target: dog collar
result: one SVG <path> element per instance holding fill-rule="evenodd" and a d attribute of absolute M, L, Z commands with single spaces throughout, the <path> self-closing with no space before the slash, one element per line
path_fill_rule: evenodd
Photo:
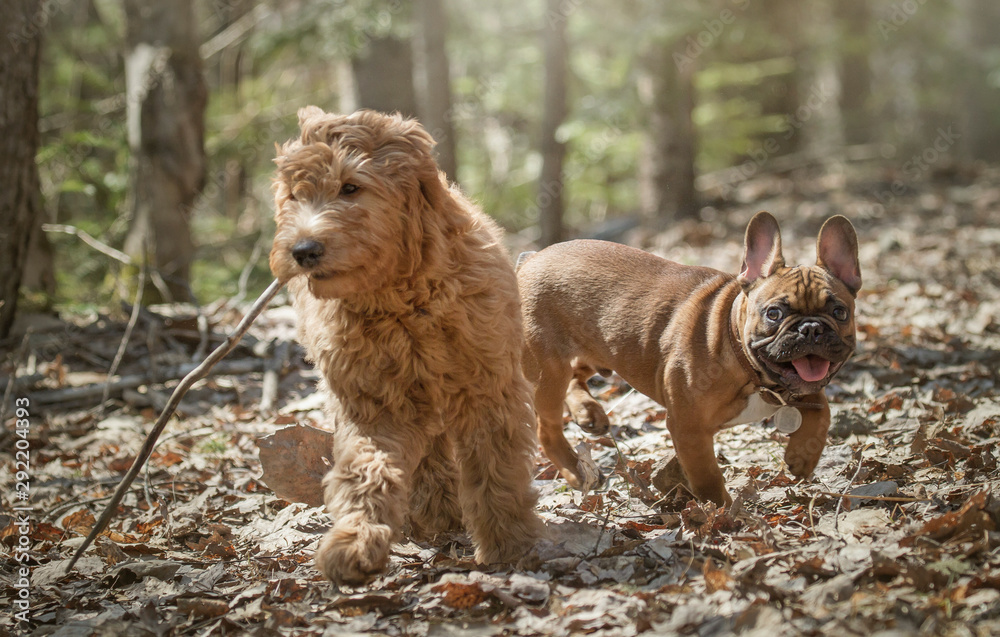
<path fill-rule="evenodd" d="M 778 394 L 765 386 L 759 370 L 755 368 L 749 358 L 741 344 L 737 334 L 738 316 L 738 301 L 743 292 L 740 292 L 732 304 L 730 320 L 729 335 L 730 344 L 741 366 L 748 374 L 764 399 L 771 404 L 775 404 L 771 395 L 778 396 Z"/>

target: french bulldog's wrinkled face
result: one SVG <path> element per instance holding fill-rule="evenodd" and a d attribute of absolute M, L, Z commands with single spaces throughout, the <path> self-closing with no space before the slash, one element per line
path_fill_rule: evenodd
<path fill-rule="evenodd" d="M 770 378 L 798 396 L 821 390 L 845 361 L 854 353 L 855 345 L 854 298 L 844 284 L 818 265 L 782 269 L 763 279 L 748 296 L 750 302 L 747 323 L 748 347 L 761 367 Z"/>
<path fill-rule="evenodd" d="M 766 377 L 792 394 L 800 396 L 820 391 L 854 352 L 856 342 L 854 312 L 854 299 L 862 283 L 857 255 L 857 240 L 852 224 L 842 216 L 831 217 L 823 226 L 817 240 L 817 265 L 786 268 L 781 255 L 780 235 L 774 218 L 766 213 L 758 213 L 747 228 L 745 264 L 739 278 L 748 299 L 746 321 L 741 330 L 748 353 Z"/>

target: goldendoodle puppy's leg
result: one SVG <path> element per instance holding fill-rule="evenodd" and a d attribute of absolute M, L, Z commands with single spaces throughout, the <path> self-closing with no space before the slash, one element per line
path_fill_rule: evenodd
<path fill-rule="evenodd" d="M 440 434 L 431 441 L 427 454 L 416 468 L 410 493 L 410 508 L 409 517 L 412 536 L 418 539 L 429 539 L 439 533 L 461 529 L 461 509 L 458 498 L 457 471 L 453 455 L 452 445 L 446 434 Z"/>
<path fill-rule="evenodd" d="M 408 507 L 409 486 L 414 469 L 424 453 L 427 441 L 420 436 L 420 427 L 406 428 L 385 423 L 363 428 L 349 422 L 340 421 L 337 425 L 333 448 L 333 466 L 324 479 L 326 507 L 334 522 L 322 539 L 316 553 L 316 567 L 335 583 L 355 584 L 364 582 L 385 569 L 388 561 L 391 544 L 399 538 Z"/>
<path fill-rule="evenodd" d="M 536 445 L 530 426 L 531 411 L 527 400 L 518 400 L 528 394 L 513 391 L 513 395 L 501 395 L 498 402 L 492 397 L 469 398 L 459 413 L 463 422 L 456 422 L 455 448 L 461 476 L 459 493 L 465 522 L 476 548 L 475 557 L 481 563 L 513 561 L 528 551 L 543 532 L 543 525 L 533 510 L 538 495 L 531 486 Z"/>

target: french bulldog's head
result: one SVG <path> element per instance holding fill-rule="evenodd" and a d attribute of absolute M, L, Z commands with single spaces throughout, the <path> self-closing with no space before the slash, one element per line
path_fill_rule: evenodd
<path fill-rule="evenodd" d="M 786 267 L 782 256 L 780 232 L 775 218 L 767 212 L 759 212 L 751 220 L 746 230 L 744 262 L 738 279 L 748 300 L 745 325 L 738 326 L 746 350 L 766 378 L 797 397 L 820 391 L 853 353 L 856 343 L 854 313 L 856 295 L 862 284 L 856 233 L 849 219 L 839 215 L 828 218 L 817 236 L 817 263 L 811 266 Z"/>

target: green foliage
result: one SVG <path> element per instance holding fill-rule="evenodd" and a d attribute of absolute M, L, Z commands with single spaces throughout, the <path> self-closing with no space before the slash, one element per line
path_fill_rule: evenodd
<path fill-rule="evenodd" d="M 446 4 L 453 95 L 451 117 L 458 138 L 459 180 L 465 190 L 511 231 L 534 225 L 541 159 L 538 151 L 543 83 L 541 28 L 547 21 L 566 20 L 570 45 L 569 113 L 558 134 L 567 146 L 564 185 L 567 223 L 579 229 L 638 210 L 638 184 L 647 115 L 638 96 L 643 60 L 662 47 L 680 46 L 696 66 L 698 166 L 701 173 L 739 164 L 771 138 L 782 142 L 778 153 L 793 152 L 804 136 L 785 137 L 796 98 L 806 97 L 817 60 L 849 53 L 867 55 L 875 78 L 865 117 L 871 120 L 871 141 L 923 148 L 932 140 L 920 132 L 959 122 L 964 112 L 958 81 L 970 87 L 982 75 L 984 114 L 1000 131 L 1000 100 L 988 100 L 1000 92 L 1000 45 L 972 47 L 952 35 L 976 26 L 962 8 L 925 2 L 899 25 L 891 22 L 894 3 L 871 3 L 861 31 L 841 17 L 824 22 L 821 2 L 782 0 L 765 5 L 742 0 L 687 3 L 629 0 L 614 6 L 565 0 L 554 15 L 546 13 L 546 3 L 490 3 L 450 0 Z M 389 34 L 404 38 L 412 35 L 412 4 L 401 0 L 315 0 L 299 3 L 266 3 L 264 16 L 203 61 L 210 92 L 204 131 L 208 168 L 205 190 L 192 215 L 200 251 L 192 285 L 203 302 L 233 293 L 255 245 L 263 241 L 263 255 L 250 268 L 250 295 L 267 283 L 266 246 L 272 232 L 270 186 L 274 145 L 296 135 L 296 109 L 310 103 L 335 111 L 348 91 L 343 70 L 371 39 Z M 117 0 L 88 0 L 58 4 L 47 25 L 41 85 L 42 147 L 38 155 L 45 203 L 53 220 L 78 226 L 110 245 L 120 247 L 124 236 L 129 175 L 123 58 L 124 16 Z M 113 290 L 121 267 L 70 236 L 51 236 L 56 248 L 60 303 L 100 303 Z M 222 35 L 256 6 L 256 0 L 200 0 L 201 34 L 205 42 Z"/>
<path fill-rule="evenodd" d="M 74 225 L 110 244 L 120 243 L 123 227 L 115 225 L 117 211 L 124 202 L 128 181 L 128 154 L 124 123 L 124 84 L 120 52 L 122 44 L 121 21 L 108 2 L 80 4 L 56 3 L 45 38 L 40 81 L 40 120 L 41 144 L 37 155 L 43 199 L 50 220 Z M 54 250 L 58 301 L 76 304 L 107 304 L 111 271 L 115 266 L 73 237 L 66 235 L 49 235 Z"/>

